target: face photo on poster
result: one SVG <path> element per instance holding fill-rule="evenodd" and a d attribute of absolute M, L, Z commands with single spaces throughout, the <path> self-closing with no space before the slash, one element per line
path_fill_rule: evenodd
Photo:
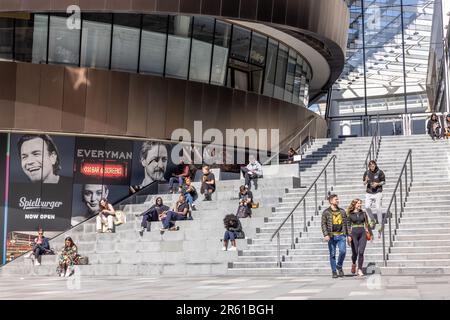
<path fill-rule="evenodd" d="M 130 188 L 127 186 L 108 185 L 96 184 L 77 184 L 73 186 L 72 215 L 71 224 L 73 226 L 97 214 L 100 210 L 100 200 L 104 198 L 110 203 L 113 204 L 127 196 Z"/>
<path fill-rule="evenodd" d="M 170 172 L 174 165 L 171 161 L 170 156 L 171 150 L 171 146 L 159 142 L 151 141 L 136 141 L 134 144 L 133 171 L 131 183 L 134 186 L 145 187 L 155 181 L 167 181 L 170 176 Z"/>
<path fill-rule="evenodd" d="M 133 155 L 133 142 L 127 140 L 78 137 L 76 140 L 75 153 L 75 165 L 74 182 L 77 184 L 95 184 L 118 185 L 130 185 L 130 181 Z"/>
<path fill-rule="evenodd" d="M 11 155 L 10 172 L 10 182 L 27 183 L 57 184 L 66 182 L 68 177 L 71 183 L 73 162 L 74 138 L 63 136 L 52 136 L 44 134 L 13 134 L 11 137 L 11 146 L 10 151 Z"/>
<path fill-rule="evenodd" d="M 41 227 L 50 231 L 64 231 L 70 224 L 71 212 L 74 138 L 65 136 L 51 136 L 43 134 L 38 135 L 32 134 L 13 134 L 11 138 L 10 155 L 9 212 L 8 231 L 29 231 Z"/>

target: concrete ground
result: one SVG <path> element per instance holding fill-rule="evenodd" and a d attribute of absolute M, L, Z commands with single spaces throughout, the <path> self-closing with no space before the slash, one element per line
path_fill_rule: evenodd
<path fill-rule="evenodd" d="M 264 276 L 256 277 L 217 276 L 213 277 L 191 277 L 187 278 L 175 277 L 156 278 L 146 277 L 85 277 L 80 275 L 69 278 L 47 277 L 21 277 L 4 276 L 0 277 L 0 299 L 90 299 L 134 299 L 138 300 L 147 299 L 207 300 L 211 299 L 224 300 L 244 300 L 248 299 L 261 300 L 297 300 L 320 299 L 389 299 L 441 299 L 450 300 L 450 275 L 422 276 L 386 276 L 374 275 L 363 278 L 349 277 L 336 279 L 326 276 L 295 277 L 291 276 L 269 277 Z"/>

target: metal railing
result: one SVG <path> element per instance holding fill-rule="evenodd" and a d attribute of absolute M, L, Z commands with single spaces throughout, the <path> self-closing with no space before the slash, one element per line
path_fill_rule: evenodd
<path fill-rule="evenodd" d="M 317 117 L 315 117 L 309 121 L 307 125 L 303 128 L 289 140 L 287 142 L 283 142 L 279 144 L 279 148 L 278 152 L 270 157 L 270 158 L 261 164 L 266 165 L 271 163 L 273 159 L 280 156 L 283 151 L 287 152 L 293 143 L 295 148 L 297 148 L 296 151 L 299 155 L 303 156 L 304 152 L 311 147 L 314 142 L 317 138 Z M 287 146 L 282 150 L 280 147 L 282 145 Z M 295 141 L 298 141 L 298 144 L 294 144 Z M 311 125 L 314 124 L 314 127 Z"/>
<path fill-rule="evenodd" d="M 294 213 L 303 202 L 303 220 L 304 224 L 303 231 L 307 233 L 306 204 L 306 198 L 309 194 L 314 187 L 314 190 L 315 215 L 319 213 L 318 198 L 319 200 L 318 191 L 318 182 L 322 175 L 324 176 L 324 199 L 326 200 L 328 197 L 328 177 L 327 170 L 332 162 L 333 166 L 333 182 L 332 187 L 336 186 L 336 156 L 332 156 L 314 181 L 310 186 L 305 193 L 292 210 L 272 235 L 270 239 L 271 242 L 276 235 L 277 239 L 277 263 L 278 267 L 281 267 L 281 254 L 280 233 L 282 228 L 287 222 L 290 218 L 291 226 L 291 249 L 295 249 Z"/>
<path fill-rule="evenodd" d="M 379 115 L 377 115 L 376 125 L 375 127 L 375 131 L 372 136 L 372 140 L 365 161 L 364 166 L 365 164 L 365 168 L 367 168 L 370 161 L 374 160 L 376 161 L 378 157 L 380 146 L 381 138 L 379 124 Z"/>
<path fill-rule="evenodd" d="M 393 245 L 394 236 L 399 226 L 399 219 L 402 218 L 407 199 L 408 198 L 413 180 L 413 168 L 412 151 L 410 148 L 403 165 L 400 174 L 386 213 L 386 217 L 383 219 L 382 226 L 383 257 L 384 266 L 387 266 L 388 255 Z M 386 238 L 385 231 L 386 219 L 389 227 L 389 244 L 387 249 L 386 247 Z M 391 210 L 394 205 L 395 230 L 392 230 L 392 214 Z M 408 169 L 409 171 L 409 180 L 408 177 Z M 399 196 L 399 200 L 397 200 L 397 196 Z"/>

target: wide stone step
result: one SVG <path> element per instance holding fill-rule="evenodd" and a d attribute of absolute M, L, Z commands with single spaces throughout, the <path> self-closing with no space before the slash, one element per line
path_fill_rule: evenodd
<path fill-rule="evenodd" d="M 380 271 L 382 275 L 390 276 L 399 275 L 431 275 L 436 276 L 434 275 L 450 274 L 450 266 L 447 266 L 422 266 L 414 267 L 410 266 L 402 267 L 390 267 L 392 266 L 384 267 L 380 267 Z"/>

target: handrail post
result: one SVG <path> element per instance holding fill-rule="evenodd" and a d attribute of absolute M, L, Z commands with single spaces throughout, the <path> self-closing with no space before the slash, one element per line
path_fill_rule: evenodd
<path fill-rule="evenodd" d="M 392 238 L 392 229 L 391 220 L 391 216 L 390 213 L 388 218 L 389 220 L 389 247 L 390 249 L 393 245 Z"/>
<path fill-rule="evenodd" d="M 306 232 L 307 232 L 306 217 L 306 197 L 303 202 L 304 216 L 303 215 L 304 221 L 304 226 L 303 231 Z"/>
<path fill-rule="evenodd" d="M 382 223 L 382 240 L 383 256 L 384 266 L 387 267 L 387 259 L 386 254 L 385 239 L 385 235 L 384 220 Z M 389 214 L 389 212 L 386 213 Z"/>
<path fill-rule="evenodd" d="M 281 259 L 280 248 L 281 250 L 280 245 L 281 247 L 280 240 L 280 234 L 278 231 L 277 236 L 277 262 L 278 260 L 277 264 L 280 269 L 281 267 Z"/>
<path fill-rule="evenodd" d="M 410 181 L 411 185 L 413 181 L 413 166 L 412 155 L 412 151 L 410 154 Z"/>
<path fill-rule="evenodd" d="M 394 200 L 395 210 L 395 214 L 396 228 L 398 228 L 398 220 L 397 205 L 397 199 L 395 196 Z"/>
<path fill-rule="evenodd" d="M 294 214 L 292 214 L 291 217 L 291 249 L 295 249 L 295 241 L 294 237 L 295 239 L 294 232 Z"/>
<path fill-rule="evenodd" d="M 325 170 L 324 175 L 324 181 L 325 191 L 324 189 L 325 194 L 325 198 L 326 200 L 328 196 L 327 189 L 328 191 L 327 178 L 327 170 Z"/>
<path fill-rule="evenodd" d="M 337 184 L 336 169 L 336 158 L 333 158 L 333 179 L 334 179 L 333 183 L 333 187 L 335 187 Z"/>
<path fill-rule="evenodd" d="M 406 203 L 406 198 L 407 198 L 409 194 L 408 179 L 408 167 L 406 167 L 405 170 L 405 201 Z"/>
<path fill-rule="evenodd" d="M 315 215 L 318 215 L 318 192 L 317 183 L 315 183 Z"/>
<path fill-rule="evenodd" d="M 403 197 L 402 184 L 402 180 L 400 177 L 400 189 L 399 187 L 400 195 L 400 205 L 401 213 L 402 213 L 404 209 L 403 206 Z"/>

